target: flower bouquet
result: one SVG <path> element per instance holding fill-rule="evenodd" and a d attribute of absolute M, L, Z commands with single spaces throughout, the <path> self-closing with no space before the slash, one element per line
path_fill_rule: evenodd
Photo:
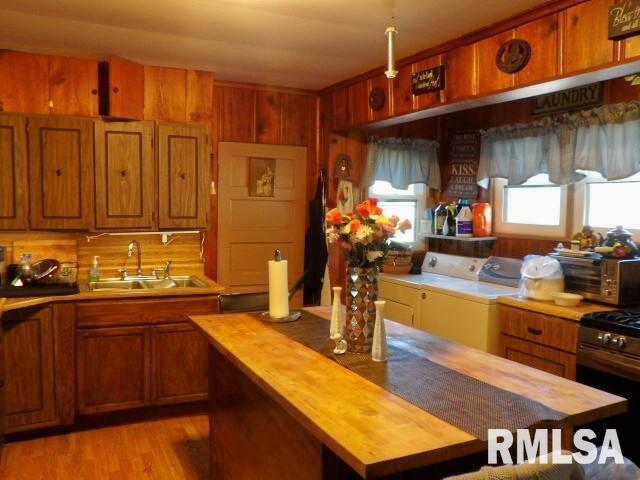
<path fill-rule="evenodd" d="M 389 252 L 389 241 L 397 231 L 403 232 L 411 228 L 410 220 L 401 221 L 397 216 L 385 217 L 375 198 L 369 198 L 358 205 L 355 210 L 344 215 L 336 208 L 329 211 L 326 216 L 328 242 L 333 243 L 339 242 L 344 246 L 347 265 L 347 303 L 346 336 L 348 350 L 352 352 L 365 353 L 371 350 L 375 317 L 375 307 L 374 302 L 377 298 L 377 277 L 379 269 Z"/>

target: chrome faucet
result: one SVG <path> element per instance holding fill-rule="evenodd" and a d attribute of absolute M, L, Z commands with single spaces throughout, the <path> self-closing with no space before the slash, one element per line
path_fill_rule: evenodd
<path fill-rule="evenodd" d="M 136 240 L 132 240 L 129 245 L 128 248 L 128 252 L 127 256 L 128 258 L 132 257 L 134 247 L 136 247 L 137 251 L 137 268 L 136 272 L 137 276 L 142 276 L 141 255 L 141 250 L 139 242 Z"/>

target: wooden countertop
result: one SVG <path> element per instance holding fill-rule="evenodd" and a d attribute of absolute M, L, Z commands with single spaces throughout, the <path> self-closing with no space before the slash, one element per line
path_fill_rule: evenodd
<path fill-rule="evenodd" d="M 207 283 L 207 288 L 196 288 L 162 289 L 107 291 L 93 292 L 89 291 L 87 283 L 80 281 L 79 284 L 80 292 L 76 294 L 54 296 L 11 298 L 0 298 L 0 311 L 7 311 L 33 307 L 54 302 L 59 302 L 129 298 L 165 297 L 168 296 L 186 296 L 219 294 L 225 290 L 223 286 L 204 276 L 198 275 L 196 276 Z"/>
<path fill-rule="evenodd" d="M 579 321 L 584 314 L 597 311 L 615 310 L 617 306 L 600 304 L 583 301 L 576 307 L 565 307 L 556 305 L 552 300 L 548 302 L 544 301 L 533 300 L 518 296 L 508 297 L 498 297 L 498 303 L 501 304 L 546 314 L 574 321 Z"/>
<path fill-rule="evenodd" d="M 279 333 L 250 314 L 234 314 L 193 316 L 192 320 L 208 337 L 212 345 L 286 410 L 296 420 L 364 478 L 387 475 L 483 451 L 487 447 L 478 438 L 453 426 L 363 378 L 333 361 Z M 625 412 L 627 402 L 619 397 L 498 357 L 432 336 L 427 333 L 387 320 L 387 328 L 390 333 L 406 335 L 421 355 L 435 362 L 490 384 L 535 400 L 567 415 L 566 425 L 579 424 Z M 329 319 L 330 308 L 315 307 L 308 310 Z"/>

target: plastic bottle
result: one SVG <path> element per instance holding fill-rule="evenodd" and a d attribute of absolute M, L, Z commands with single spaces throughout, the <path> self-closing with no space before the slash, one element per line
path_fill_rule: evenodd
<path fill-rule="evenodd" d="M 92 265 L 91 266 L 89 270 L 88 278 L 89 282 L 95 282 L 99 281 L 100 277 L 99 263 L 98 262 L 99 256 L 94 256 Z"/>
<path fill-rule="evenodd" d="M 460 237 L 473 237 L 473 214 L 469 206 L 463 205 L 460 210 L 456 218 L 456 235 Z"/>

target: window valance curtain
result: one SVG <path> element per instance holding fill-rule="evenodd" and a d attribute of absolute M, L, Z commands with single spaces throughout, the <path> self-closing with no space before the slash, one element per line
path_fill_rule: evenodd
<path fill-rule="evenodd" d="M 433 189 L 440 190 L 441 186 L 440 171 L 437 154 L 438 142 L 422 139 L 382 138 L 372 138 L 368 145 L 367 160 L 364 175 L 365 186 L 370 186 L 376 181 L 388 181 L 395 189 L 407 189 L 411 184 L 422 183 Z"/>
<path fill-rule="evenodd" d="M 604 106 L 554 118 L 549 117 L 530 124 L 519 124 L 493 128 L 482 132 L 481 152 L 477 179 L 480 186 L 487 189 L 490 178 L 506 178 L 511 185 L 521 184 L 534 175 L 548 173 L 550 181 L 556 184 L 567 184 L 577 182 L 585 176 L 580 171 L 595 171 L 610 180 L 626 178 L 640 171 L 640 102 L 635 101 Z"/>

